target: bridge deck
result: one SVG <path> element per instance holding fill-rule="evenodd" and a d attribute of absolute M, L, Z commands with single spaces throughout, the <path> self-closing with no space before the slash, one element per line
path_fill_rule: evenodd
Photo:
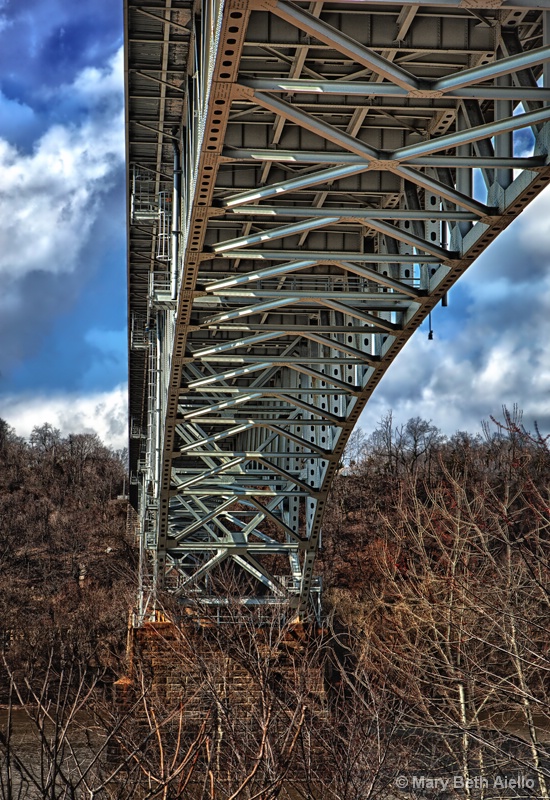
<path fill-rule="evenodd" d="M 370 0 L 293 3 L 282 0 L 205 0 L 192 4 L 178 0 L 126 0 L 129 221 L 130 408 L 133 497 L 141 517 L 144 599 L 165 588 L 185 602 L 281 603 L 303 616 L 320 589 L 313 572 L 325 500 L 349 434 L 382 375 L 418 326 L 470 264 L 547 183 L 550 107 L 549 0 L 446 0 L 392 4 Z"/>

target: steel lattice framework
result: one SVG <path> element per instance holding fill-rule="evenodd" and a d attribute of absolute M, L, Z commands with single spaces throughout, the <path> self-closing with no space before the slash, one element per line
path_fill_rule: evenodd
<path fill-rule="evenodd" d="M 169 590 L 186 605 L 202 602 L 279 603 L 302 617 L 318 602 L 319 582 L 313 575 L 324 504 L 349 435 L 378 382 L 410 336 L 470 264 L 548 182 L 550 131 L 550 0 L 450 0 L 392 3 L 370 0 L 293 3 L 283 0 L 126 0 L 127 119 L 129 220 L 130 410 L 134 502 L 139 509 L 142 549 L 142 614 L 157 590 Z"/>

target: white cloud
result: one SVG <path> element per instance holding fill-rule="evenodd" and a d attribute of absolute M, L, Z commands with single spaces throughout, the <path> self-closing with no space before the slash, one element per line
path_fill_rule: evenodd
<path fill-rule="evenodd" d="M 435 339 L 429 342 L 425 328 L 416 332 L 392 365 L 363 412 L 360 425 L 370 431 L 390 408 L 397 422 L 402 424 L 415 415 L 430 420 L 450 436 L 457 430 L 479 431 L 483 419 L 502 416 L 502 405 L 511 408 L 516 403 L 523 409 L 525 422 L 529 428 L 538 420 L 543 431 L 550 431 L 550 227 L 550 189 L 543 192 L 467 273 L 460 283 L 464 291 L 457 295 L 468 299 L 457 304 L 451 291 L 449 309 L 438 311 L 434 318 Z M 446 314 L 453 332 L 444 339 L 438 336 L 438 319 L 445 323 Z"/>
<path fill-rule="evenodd" d="M 121 92 L 123 83 L 124 56 L 122 46 L 104 68 L 92 67 L 87 67 L 78 75 L 73 83 L 62 88 L 61 92 L 66 94 L 71 98 L 76 96 L 91 104 L 96 104 L 117 95 Z"/>
<path fill-rule="evenodd" d="M 86 105 L 86 112 L 78 124 L 55 124 L 37 142 L 32 153 L 26 154 L 0 139 L 0 170 L 3 176 L 0 191 L 0 214 L 2 221 L 0 232 L 0 274 L 4 280 L 14 282 L 35 269 L 55 273 L 72 272 L 78 268 L 80 256 L 88 241 L 91 229 L 100 211 L 102 197 L 111 189 L 124 160 L 122 85 L 122 54 L 118 53 L 104 70 L 88 68 L 81 73 L 70 87 L 64 87 L 50 102 L 61 102 L 68 98 Z"/>
<path fill-rule="evenodd" d="M 516 403 L 523 410 L 526 426 L 532 428 L 534 420 L 539 422 L 543 431 L 550 431 L 550 377 L 548 369 L 550 348 L 546 347 L 539 355 L 529 357 L 529 350 L 516 350 L 508 346 L 488 350 L 483 354 L 485 361 L 478 375 L 470 362 L 457 359 L 457 349 L 450 347 L 448 343 L 442 344 L 433 358 L 426 352 L 426 345 L 437 348 L 436 342 L 427 342 L 416 333 L 416 341 L 411 341 L 409 351 L 402 354 L 392 366 L 361 417 L 360 425 L 370 431 L 389 410 L 393 411 L 394 419 L 400 424 L 415 416 L 430 420 L 446 434 L 451 435 L 458 430 L 480 432 L 482 420 L 488 420 L 490 416 L 501 418 L 503 405 L 511 409 Z M 550 334 L 550 324 L 542 334 Z M 414 383 L 409 380 L 415 374 Z"/>
<path fill-rule="evenodd" d="M 490 416 L 501 417 L 503 404 L 511 409 L 516 403 L 522 408 L 527 426 L 531 427 L 536 419 L 544 430 L 550 429 L 550 347 L 547 343 L 536 349 L 528 347 L 520 337 L 509 336 L 500 344 L 481 350 L 479 368 L 471 361 L 462 359 L 459 343 L 428 341 L 425 332 L 417 332 L 392 366 L 369 402 L 360 420 L 360 425 L 370 431 L 391 408 L 397 423 L 401 424 L 416 416 L 430 420 L 449 436 L 459 430 L 480 431 L 482 420 L 487 420 Z M 550 320 L 540 334 L 550 342 Z"/>
<path fill-rule="evenodd" d="M 4 419 L 15 429 L 17 434 L 27 438 L 35 426 L 39 426 L 47 422 L 60 429 L 63 435 L 78 433 L 97 433 L 106 445 L 119 449 L 127 446 L 127 385 L 120 385 L 113 390 L 86 395 L 68 394 L 61 394 L 38 396 L 8 396 L 0 399 L 0 416 Z"/>

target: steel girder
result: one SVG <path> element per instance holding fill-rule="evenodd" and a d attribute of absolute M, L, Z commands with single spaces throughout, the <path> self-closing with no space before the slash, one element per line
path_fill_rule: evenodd
<path fill-rule="evenodd" d="M 370 0 L 293 3 L 281 0 L 201 0 L 193 5 L 179 0 L 127 0 L 127 122 L 131 213 L 129 221 L 131 463 L 140 497 L 143 596 L 166 589 L 185 603 L 279 604 L 302 617 L 318 602 L 319 584 L 314 575 L 324 504 L 348 438 L 374 388 L 403 345 L 468 266 L 547 183 L 550 124 L 550 0 L 446 0 L 392 4 Z M 142 186 L 151 177 L 154 200 L 143 199 Z"/>

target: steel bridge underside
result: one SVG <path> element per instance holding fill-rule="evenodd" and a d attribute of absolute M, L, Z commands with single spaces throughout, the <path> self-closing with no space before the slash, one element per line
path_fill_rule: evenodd
<path fill-rule="evenodd" d="M 348 438 L 373 390 L 404 344 L 469 265 L 547 184 L 550 125 L 550 0 L 475 0 L 389 3 L 372 0 L 292 3 L 287 0 L 126 0 L 127 134 L 129 199 L 130 439 L 133 502 L 140 513 L 142 556 L 142 618 L 159 591 L 169 591 L 188 607 L 198 603 L 280 604 L 302 618 L 318 605 L 319 582 L 313 573 L 325 501 Z"/>

